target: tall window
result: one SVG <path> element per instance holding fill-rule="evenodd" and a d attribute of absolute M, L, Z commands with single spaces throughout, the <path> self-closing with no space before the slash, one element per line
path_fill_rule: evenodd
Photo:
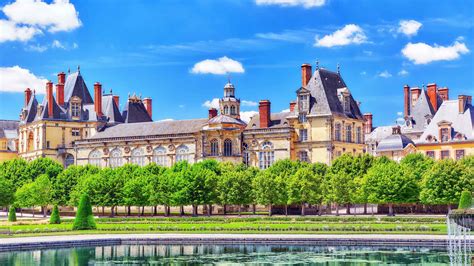
<path fill-rule="evenodd" d="M 228 139 L 227 138 L 224 142 L 224 156 L 232 156 L 232 140 Z"/>
<path fill-rule="evenodd" d="M 309 160 L 308 153 L 305 151 L 301 151 L 298 153 L 298 157 L 299 161 L 304 162 L 309 162 Z"/>
<path fill-rule="evenodd" d="M 236 113 L 236 107 L 235 106 L 231 106 L 230 109 L 230 111 L 231 115 L 235 115 Z"/>
<path fill-rule="evenodd" d="M 152 161 L 158 165 L 164 166 L 168 166 L 168 158 L 166 154 L 166 150 L 165 148 L 160 146 L 154 149 L 153 154 Z"/>
<path fill-rule="evenodd" d="M 81 107 L 79 102 L 72 102 L 71 105 L 71 116 L 75 117 L 79 117 L 80 115 Z"/>
<path fill-rule="evenodd" d="M 440 135 L 441 142 L 448 142 L 450 140 L 449 135 L 449 128 L 442 128 L 440 131 L 441 137 Z"/>
<path fill-rule="evenodd" d="M 434 159 L 435 157 L 435 152 L 433 151 L 426 151 L 426 156 L 431 158 Z"/>
<path fill-rule="evenodd" d="M 340 123 L 336 123 L 335 126 L 335 140 L 337 141 L 341 141 L 341 125 Z"/>
<path fill-rule="evenodd" d="M 224 114 L 228 115 L 227 114 L 229 113 L 229 109 L 227 105 L 225 106 L 224 107 Z"/>
<path fill-rule="evenodd" d="M 250 162 L 250 158 L 248 149 L 248 145 L 247 143 L 243 143 L 243 163 L 248 166 L 249 166 Z"/>
<path fill-rule="evenodd" d="M 351 125 L 347 125 L 346 128 L 346 142 L 352 142 L 352 127 Z"/>
<path fill-rule="evenodd" d="M 442 150 L 441 153 L 441 159 L 449 159 L 450 157 L 450 151 L 448 150 Z"/>
<path fill-rule="evenodd" d="M 274 161 L 274 151 L 272 142 L 266 141 L 262 144 L 261 149 L 261 151 L 259 153 L 259 165 L 260 169 L 265 169 L 272 165 Z"/>
<path fill-rule="evenodd" d="M 356 142 L 358 143 L 362 143 L 362 131 L 361 127 L 357 127 L 356 132 Z"/>
<path fill-rule="evenodd" d="M 299 136 L 299 140 L 302 141 L 306 141 L 308 140 L 308 136 L 307 129 L 300 129 L 299 132 L 300 133 Z"/>
<path fill-rule="evenodd" d="M 91 152 L 90 153 L 88 157 L 88 162 L 89 164 L 94 166 L 101 167 L 102 165 L 102 155 L 101 151 L 96 149 Z"/>
<path fill-rule="evenodd" d="M 299 111 L 302 112 L 307 112 L 309 108 L 309 95 L 305 94 L 301 94 L 303 95 L 299 95 Z"/>
<path fill-rule="evenodd" d="M 74 165 L 74 156 L 71 154 L 67 154 L 65 158 L 65 168 L 67 168 L 71 165 Z"/>
<path fill-rule="evenodd" d="M 456 160 L 460 160 L 460 159 L 464 158 L 465 154 L 465 151 L 463 150 L 456 150 Z"/>
<path fill-rule="evenodd" d="M 80 136 L 80 129 L 78 128 L 72 128 L 71 131 L 71 135 L 74 136 Z"/>
<path fill-rule="evenodd" d="M 176 150 L 176 162 L 185 161 L 191 162 L 191 156 L 189 152 L 189 148 L 185 145 L 180 145 Z"/>
<path fill-rule="evenodd" d="M 299 122 L 302 123 L 307 122 L 307 119 L 306 114 L 302 113 L 300 115 L 299 113 L 298 119 L 299 117 Z"/>
<path fill-rule="evenodd" d="M 144 150 L 141 148 L 135 148 L 131 153 L 131 163 L 136 164 L 140 166 L 144 166 L 145 165 L 145 161 Z"/>
<path fill-rule="evenodd" d="M 212 139 L 210 143 L 211 145 L 211 154 L 209 155 L 214 156 L 218 156 L 219 154 L 219 146 L 218 141 L 217 139 L 213 139 L 213 141 Z"/>
<path fill-rule="evenodd" d="M 122 152 L 119 148 L 115 148 L 110 152 L 109 165 L 109 166 L 113 168 L 118 167 L 123 165 L 123 161 Z"/>

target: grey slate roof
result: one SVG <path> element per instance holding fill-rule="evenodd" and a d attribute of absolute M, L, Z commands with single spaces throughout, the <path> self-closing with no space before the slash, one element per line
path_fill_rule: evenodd
<path fill-rule="evenodd" d="M 378 145 L 376 149 L 377 152 L 392 151 L 398 151 L 403 150 L 406 146 L 410 144 L 414 144 L 413 141 L 406 136 L 402 134 L 393 134 L 383 139 Z"/>
<path fill-rule="evenodd" d="M 36 117 L 37 113 L 38 106 L 38 102 L 35 94 L 33 94 L 28 103 L 26 109 L 26 118 L 21 122 L 24 123 L 29 123 L 34 121 Z"/>
<path fill-rule="evenodd" d="M 271 121 L 269 128 L 280 128 L 289 127 L 289 124 L 287 119 L 291 114 L 291 112 L 281 112 L 279 113 L 271 113 L 270 117 Z M 247 125 L 246 129 L 260 129 L 260 119 L 259 114 L 257 114 L 253 116 L 252 117 Z"/>
<path fill-rule="evenodd" d="M 342 88 L 348 88 L 340 75 L 340 74 L 323 69 L 316 69 L 306 87 L 310 92 L 311 96 L 310 107 L 310 115 L 327 115 L 336 114 L 351 118 L 363 119 L 363 115 L 361 113 L 357 104 L 351 94 L 350 96 L 350 112 L 345 112 L 337 94 L 337 89 Z"/>
<path fill-rule="evenodd" d="M 89 104 L 93 103 L 93 100 L 85 83 L 83 78 L 79 71 L 68 75 L 66 80 L 65 87 L 65 103 L 68 103 L 70 101 L 71 97 L 76 96 L 82 99 L 82 103 L 85 104 Z"/>
<path fill-rule="evenodd" d="M 452 140 L 458 133 L 465 135 L 466 140 L 474 140 L 474 108 L 472 104 L 468 104 L 464 113 L 460 114 L 459 111 L 458 100 L 449 100 L 443 102 L 436 113 L 431 122 L 424 131 L 417 143 L 429 143 L 426 138 L 430 135 L 434 137 L 439 140 L 439 129 L 438 122 L 444 121 L 451 122 L 451 127 L 452 129 L 451 136 Z"/>
<path fill-rule="evenodd" d="M 122 123 L 125 121 L 124 120 L 120 113 L 119 107 L 118 107 L 113 99 L 113 95 L 111 94 L 106 94 L 108 95 L 103 95 L 102 100 L 102 108 L 103 114 L 107 117 L 109 118 L 108 123 Z"/>
<path fill-rule="evenodd" d="M 106 128 L 102 131 L 97 133 L 87 140 L 98 140 L 111 138 L 130 137 L 142 137 L 175 134 L 186 134 L 198 132 L 208 123 L 208 118 L 202 119 L 183 120 L 169 121 L 148 122 L 136 123 L 125 123 Z"/>
<path fill-rule="evenodd" d="M 51 119 L 63 119 L 67 118 L 67 114 L 66 110 L 58 105 L 53 95 L 53 116 L 54 117 L 50 118 L 48 112 L 48 107 L 49 103 L 47 101 L 47 97 L 45 96 L 42 103 L 43 108 L 41 113 L 37 115 L 36 120 Z"/>
<path fill-rule="evenodd" d="M 18 136 L 18 131 L 19 123 L 21 122 L 14 120 L 0 120 L 0 138 L 17 138 Z"/>
<path fill-rule="evenodd" d="M 239 119 L 236 119 L 226 115 L 219 115 L 209 120 L 208 124 L 218 124 L 222 123 L 233 124 L 247 125 L 245 122 Z"/>
<path fill-rule="evenodd" d="M 393 126 L 378 126 L 380 127 L 376 127 L 371 133 L 365 135 L 365 142 L 368 143 L 379 142 L 392 134 L 392 130 Z"/>
<path fill-rule="evenodd" d="M 427 123 L 426 122 L 426 116 L 432 117 L 435 113 L 426 92 L 423 88 L 419 97 L 415 104 L 411 109 L 410 112 L 411 126 L 407 126 L 406 123 L 401 129 L 406 132 L 419 131 L 423 131 L 426 127 Z M 441 101 L 443 100 L 438 100 Z"/>
<path fill-rule="evenodd" d="M 128 101 L 123 111 L 122 116 L 125 123 L 135 123 L 146 122 L 150 122 L 153 120 L 152 119 L 149 115 L 142 101 L 134 101 L 128 100 Z"/>

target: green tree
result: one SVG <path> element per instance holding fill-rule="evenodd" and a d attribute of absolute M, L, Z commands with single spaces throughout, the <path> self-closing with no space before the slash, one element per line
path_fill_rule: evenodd
<path fill-rule="evenodd" d="M 2 176 L 0 176 L 0 206 L 8 206 L 13 203 L 14 199 L 15 188 L 11 181 Z"/>
<path fill-rule="evenodd" d="M 123 188 L 123 201 L 125 205 L 130 206 L 137 206 L 142 207 L 141 214 L 142 216 L 144 213 L 144 207 L 149 205 L 149 194 L 147 188 L 147 184 L 149 184 L 152 179 L 151 175 L 145 173 L 141 173 L 133 178 L 126 181 Z"/>
<path fill-rule="evenodd" d="M 32 179 L 27 168 L 28 164 L 24 159 L 17 158 L 0 163 L 0 179 L 4 178 L 8 180 L 13 184 L 14 188 L 14 192 L 25 184 L 31 182 Z"/>
<path fill-rule="evenodd" d="M 81 197 L 77 211 L 73 226 L 73 230 L 85 230 L 96 229 L 96 225 L 92 211 L 92 207 L 87 194 L 83 194 Z"/>
<path fill-rule="evenodd" d="M 16 210 L 14 206 L 11 206 L 9 209 L 8 217 L 8 221 L 10 222 L 14 222 L 17 221 L 16 214 Z"/>
<path fill-rule="evenodd" d="M 416 179 L 411 175 L 403 175 L 403 172 L 400 166 L 396 163 L 392 161 L 387 161 L 389 162 L 375 163 L 369 170 L 364 178 L 363 186 L 368 196 L 369 202 L 381 204 L 388 204 L 389 208 L 389 216 L 394 216 L 393 207 L 393 203 L 404 203 L 417 201 L 418 193 L 418 189 Z"/>
<path fill-rule="evenodd" d="M 278 192 L 275 188 L 277 187 L 277 178 L 274 174 L 269 171 L 260 171 L 255 177 L 252 183 L 252 185 L 256 202 L 259 204 L 268 205 L 268 213 L 270 217 L 272 214 L 272 205 L 279 201 L 279 197 Z"/>
<path fill-rule="evenodd" d="M 35 205 L 37 206 L 41 206 L 43 211 L 43 216 L 46 217 L 46 213 L 47 205 L 51 204 L 52 194 L 52 186 L 48 175 L 44 174 L 42 174 L 33 182 L 33 186 L 34 192 L 33 197 L 35 201 Z"/>
<path fill-rule="evenodd" d="M 52 213 L 50 217 L 50 222 L 48 223 L 53 224 L 60 224 L 61 222 L 60 217 L 59 210 L 57 205 L 54 205 Z"/>
<path fill-rule="evenodd" d="M 238 211 L 240 216 L 241 212 L 241 204 L 248 204 L 252 203 L 252 177 L 251 172 L 244 170 L 236 170 L 234 171 L 228 171 L 223 173 L 219 179 L 218 184 L 219 199 L 221 203 L 226 205 L 231 204 L 238 205 Z"/>
<path fill-rule="evenodd" d="M 285 215 L 289 214 L 288 213 L 288 189 L 287 187 L 290 177 L 294 175 L 302 165 L 302 163 L 298 161 L 294 161 L 287 159 L 283 160 L 280 160 L 276 162 L 266 170 L 272 173 L 275 177 L 275 186 L 274 188 L 277 193 L 277 197 L 274 203 L 280 205 L 284 205 L 285 209 Z"/>
<path fill-rule="evenodd" d="M 288 196 L 289 194 L 288 203 L 291 204 L 301 204 L 301 213 L 304 217 L 305 213 L 305 204 L 321 204 L 323 197 L 321 184 L 323 179 L 320 174 L 315 174 L 310 167 L 305 167 L 300 169 L 289 179 L 288 188 Z"/>
<path fill-rule="evenodd" d="M 52 159 L 48 158 L 38 158 L 28 163 L 27 167 L 27 171 L 32 180 L 34 180 L 43 174 L 46 174 L 50 180 L 54 183 L 55 180 L 58 174 L 63 170 L 63 166 L 57 162 Z"/>
<path fill-rule="evenodd" d="M 35 191 L 35 187 L 33 183 L 26 183 L 16 191 L 15 196 L 15 205 L 19 206 L 21 208 L 29 207 L 33 207 L 33 217 L 35 216 L 34 209 L 35 206 L 37 206 L 35 197 L 36 195 Z"/>
<path fill-rule="evenodd" d="M 467 209 L 471 208 L 472 204 L 472 192 L 468 191 L 463 191 L 461 195 L 461 196 L 458 207 L 460 209 Z"/>
<path fill-rule="evenodd" d="M 458 203 L 463 190 L 472 191 L 474 179 L 466 170 L 465 166 L 457 163 L 452 160 L 439 160 L 429 170 L 424 173 L 420 195 L 421 202 L 428 204 L 450 204 L 449 205 Z"/>
<path fill-rule="evenodd" d="M 83 178 L 85 178 L 90 175 L 95 174 L 99 172 L 99 168 L 91 165 L 81 166 L 75 166 L 70 166 L 59 174 L 52 185 L 53 187 L 52 193 L 53 201 L 57 204 L 65 206 L 71 202 L 71 194 L 78 182 Z M 79 196 L 77 200 L 79 202 Z"/>
<path fill-rule="evenodd" d="M 184 175 L 186 185 L 185 189 L 186 191 L 187 199 L 193 208 L 193 216 L 197 216 L 197 207 L 200 205 L 211 204 L 215 202 L 216 196 L 216 174 L 212 171 L 204 167 L 200 164 L 196 163 L 189 168 Z"/>

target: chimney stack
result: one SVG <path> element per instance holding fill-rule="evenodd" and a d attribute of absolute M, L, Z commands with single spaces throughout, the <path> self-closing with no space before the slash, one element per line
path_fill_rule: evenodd
<path fill-rule="evenodd" d="M 58 105 L 63 106 L 64 106 L 64 90 L 65 78 L 65 74 L 66 73 L 62 72 L 58 74 L 58 82 L 56 85 L 56 98 Z"/>
<path fill-rule="evenodd" d="M 411 104 L 410 109 L 414 106 L 419 97 L 421 93 L 421 89 L 417 87 L 416 88 L 412 88 L 411 91 Z"/>
<path fill-rule="evenodd" d="M 25 107 L 27 107 L 29 102 L 31 98 L 31 94 L 32 92 L 30 88 L 27 88 L 24 92 L 25 96 L 24 94 L 25 100 Z"/>
<path fill-rule="evenodd" d="M 291 101 L 289 106 L 290 108 L 290 112 L 293 112 L 296 105 L 296 101 Z"/>
<path fill-rule="evenodd" d="M 94 85 L 94 100 L 95 106 L 94 104 L 96 114 L 97 116 L 101 116 L 103 115 L 102 110 L 102 87 L 101 83 L 97 82 Z"/>
<path fill-rule="evenodd" d="M 215 108 L 210 108 L 208 111 L 209 119 L 211 119 L 217 116 L 217 109 Z"/>
<path fill-rule="evenodd" d="M 436 112 L 438 108 L 437 93 L 437 88 L 436 83 L 432 83 L 427 85 L 427 94 L 434 111 Z"/>
<path fill-rule="evenodd" d="M 53 83 L 50 81 L 48 81 L 46 85 L 46 93 L 48 109 L 48 117 L 51 118 L 53 117 Z"/>
<path fill-rule="evenodd" d="M 410 96 L 410 87 L 407 85 L 405 85 L 404 88 L 404 116 L 406 117 L 410 115 Z"/>
<path fill-rule="evenodd" d="M 119 96 L 118 95 L 114 95 L 113 98 L 114 101 L 117 107 L 120 109 L 119 102 Z"/>
<path fill-rule="evenodd" d="M 302 80 L 302 87 L 306 87 L 311 78 L 312 72 L 312 68 L 310 64 L 309 64 L 306 63 L 301 66 Z"/>
<path fill-rule="evenodd" d="M 372 122 L 373 117 L 372 113 L 366 113 L 363 115 L 366 122 L 364 124 L 364 128 L 365 134 L 368 134 L 372 132 L 373 126 L 373 120 Z"/>
<path fill-rule="evenodd" d="M 468 103 L 470 106 L 472 103 L 472 96 L 464 95 L 459 95 L 458 98 L 459 113 L 462 114 L 466 111 Z"/>
<path fill-rule="evenodd" d="M 146 98 L 144 98 L 143 101 L 145 107 L 147 112 L 151 119 L 152 117 L 152 99 L 148 97 Z"/>
<path fill-rule="evenodd" d="M 443 101 L 445 101 L 449 100 L 449 89 L 448 87 L 438 88 L 438 93 L 440 97 Z"/>
<path fill-rule="evenodd" d="M 260 128 L 268 128 L 270 125 L 271 120 L 270 116 L 271 112 L 271 102 L 268 100 L 261 100 L 259 103 L 259 114 L 260 124 Z"/>

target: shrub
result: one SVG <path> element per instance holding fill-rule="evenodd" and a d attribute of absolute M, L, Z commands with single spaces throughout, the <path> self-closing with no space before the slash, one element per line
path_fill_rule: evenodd
<path fill-rule="evenodd" d="M 83 194 L 81 197 L 76 215 L 73 226 L 73 230 L 83 230 L 96 229 L 96 226 L 92 212 L 92 207 L 89 198 L 87 194 Z"/>
<path fill-rule="evenodd" d="M 11 206 L 9 210 L 8 216 L 8 220 L 9 222 L 13 222 L 17 221 L 16 214 L 16 212 L 15 207 Z"/>
<path fill-rule="evenodd" d="M 461 209 L 468 209 L 471 207 L 472 203 L 472 196 L 471 192 L 467 191 L 463 191 L 460 199 L 458 208 Z"/>
<path fill-rule="evenodd" d="M 61 223 L 60 218 L 58 207 L 56 204 L 53 208 L 53 211 L 50 218 L 50 224 L 59 224 Z"/>

